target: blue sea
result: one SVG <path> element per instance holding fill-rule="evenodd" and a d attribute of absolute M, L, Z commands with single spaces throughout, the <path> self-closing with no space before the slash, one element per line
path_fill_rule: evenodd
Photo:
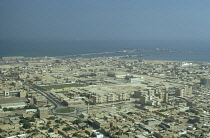
<path fill-rule="evenodd" d="M 70 58 L 76 57 L 71 55 L 89 54 L 91 55 L 77 56 L 87 58 L 96 57 L 104 57 L 115 56 L 138 55 L 143 55 L 143 57 L 131 57 L 134 59 L 157 60 L 166 60 L 189 61 L 199 61 L 210 62 L 210 41 L 195 41 L 173 40 L 169 41 L 159 40 L 151 40 L 153 41 L 145 40 L 129 40 L 131 41 L 123 40 L 77 40 L 73 41 L 43 40 L 9 40 L 3 39 L 5 40 L 0 40 L 0 57 L 11 56 L 39 57 L 46 56 L 52 57 L 53 56 L 66 56 Z M 142 49 L 137 51 L 125 53 L 117 53 L 113 51 L 121 51 L 125 49 Z M 89 53 L 100 53 L 102 52 L 112 52 L 114 53 L 91 54 Z"/>

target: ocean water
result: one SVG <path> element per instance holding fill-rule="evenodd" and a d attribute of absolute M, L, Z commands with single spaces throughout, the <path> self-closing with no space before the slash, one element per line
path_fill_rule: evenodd
<path fill-rule="evenodd" d="M 114 56 L 137 55 L 143 55 L 143 57 L 131 57 L 134 59 L 163 60 L 167 60 L 188 61 L 199 61 L 210 62 L 210 41 L 153 41 L 129 41 L 121 40 L 123 41 L 102 40 L 90 41 L 92 40 L 76 41 L 60 41 L 50 40 L 52 41 L 46 40 L 0 40 L 0 57 L 11 56 L 39 57 L 42 56 L 63 56 L 72 57 L 71 55 L 89 54 L 91 55 L 79 56 L 82 57 L 105 57 Z M 114 51 L 119 51 L 125 49 L 145 49 L 141 51 L 130 52 L 126 53 L 115 53 Z M 161 49 L 167 49 L 170 51 L 160 51 L 162 50 L 157 51 L 156 48 Z M 114 52 L 114 53 L 90 54 L 91 53 L 100 53 L 102 52 Z"/>

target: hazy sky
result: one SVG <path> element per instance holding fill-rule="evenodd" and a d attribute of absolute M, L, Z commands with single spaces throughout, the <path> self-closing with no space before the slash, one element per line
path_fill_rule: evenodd
<path fill-rule="evenodd" d="M 49 39 L 72 40 L 193 40 L 210 40 L 210 0 L 0 0 L 0 39 Z"/>

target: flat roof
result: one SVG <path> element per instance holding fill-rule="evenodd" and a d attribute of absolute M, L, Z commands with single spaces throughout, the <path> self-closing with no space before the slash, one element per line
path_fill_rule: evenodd
<path fill-rule="evenodd" d="M 6 98 L 0 98 L 0 104 L 4 104 L 13 103 L 26 102 L 28 101 L 27 98 L 19 97 L 14 97 L 10 98 L 4 97 Z"/>

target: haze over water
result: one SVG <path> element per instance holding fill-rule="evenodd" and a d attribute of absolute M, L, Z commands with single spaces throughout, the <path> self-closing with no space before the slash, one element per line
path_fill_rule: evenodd
<path fill-rule="evenodd" d="M 162 41 L 158 40 L 154 41 L 127 41 L 123 40 L 119 41 L 109 40 L 99 40 L 95 41 L 91 40 L 77 41 L 57 41 L 53 40 L 49 41 L 33 41 L 7 40 L 3 40 L 0 42 L 1 46 L 0 57 L 7 56 L 24 56 L 28 57 L 47 56 L 62 56 L 82 54 L 96 53 L 105 52 L 113 52 L 125 49 L 125 48 L 136 49 L 143 49 L 146 51 L 137 51 L 133 53 L 111 53 L 97 54 L 82 56 L 83 57 L 100 57 L 107 56 L 105 57 L 114 56 L 137 55 L 146 55 L 142 57 L 136 57 L 133 59 L 140 59 L 163 60 L 167 60 L 190 61 L 205 61 L 210 62 L 210 53 L 209 55 L 210 47 L 210 42 L 206 41 Z M 165 52 L 155 51 L 157 48 L 162 49 L 168 49 L 173 52 Z"/>

